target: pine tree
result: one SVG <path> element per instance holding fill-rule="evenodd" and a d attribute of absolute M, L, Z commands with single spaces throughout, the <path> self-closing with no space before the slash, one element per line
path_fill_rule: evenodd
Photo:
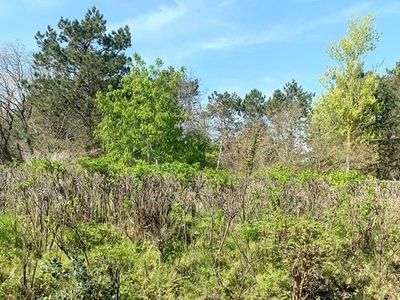
<path fill-rule="evenodd" d="M 51 134 L 58 139 L 73 140 L 79 140 L 90 149 L 94 144 L 93 133 L 99 121 L 99 114 L 95 104 L 95 95 L 101 91 L 106 91 L 109 85 L 117 87 L 122 76 L 128 72 L 128 59 L 123 52 L 131 45 L 131 35 L 128 27 L 120 28 L 115 31 L 107 32 L 106 21 L 97 8 L 93 7 L 86 14 L 83 20 L 72 20 L 61 18 L 58 24 L 58 31 L 49 26 L 45 33 L 37 32 L 36 39 L 39 49 L 34 55 L 34 79 L 31 89 L 35 106 L 40 113 L 42 123 L 47 125 Z"/>

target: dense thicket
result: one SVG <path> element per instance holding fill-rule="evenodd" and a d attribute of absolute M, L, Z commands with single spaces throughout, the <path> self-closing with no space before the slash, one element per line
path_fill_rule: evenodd
<path fill-rule="evenodd" d="M 54 162 L 41 160 L 16 168 L 3 169 L 0 173 L 0 207 L 3 212 L 0 216 L 0 298 L 15 299 L 20 295 L 25 299 L 237 299 L 395 299 L 400 292 L 400 193 L 399 182 L 383 182 L 364 178 L 354 173 L 340 173 L 322 176 L 309 171 L 295 173 L 283 168 L 274 169 L 247 180 L 235 180 L 222 172 L 193 170 L 188 173 L 166 170 L 161 173 L 148 174 L 142 169 L 135 169 L 128 176 L 111 177 Z"/>

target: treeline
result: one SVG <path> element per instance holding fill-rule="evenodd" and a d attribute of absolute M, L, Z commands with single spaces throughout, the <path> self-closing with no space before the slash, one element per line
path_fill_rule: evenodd
<path fill-rule="evenodd" d="M 206 103 L 201 100 L 198 80 L 189 76 L 184 68 L 165 67 L 160 60 L 149 66 L 137 54 L 131 59 L 124 53 L 131 45 L 130 28 L 125 27 L 109 32 L 104 17 L 96 8 L 91 8 L 82 20 L 60 19 L 56 29 L 49 26 L 47 30 L 36 34 L 38 50 L 31 57 L 20 44 L 5 44 L 0 51 L 0 162 L 5 163 L 24 161 L 31 157 L 45 157 L 66 161 L 82 157 L 100 158 L 112 165 L 131 166 L 140 163 L 158 164 L 176 162 L 226 169 L 237 174 L 248 176 L 263 169 L 276 165 L 286 166 L 294 169 L 309 168 L 324 172 L 339 170 L 356 170 L 385 179 L 398 179 L 400 175 L 400 153 L 399 64 L 382 76 L 364 67 L 365 55 L 374 50 L 379 37 L 375 30 L 373 17 L 355 18 L 349 23 L 348 34 L 330 46 L 328 52 L 335 63 L 326 72 L 322 80 L 327 90 L 319 97 L 304 89 L 294 79 L 268 97 L 255 88 L 242 97 L 230 92 L 213 92 Z"/>

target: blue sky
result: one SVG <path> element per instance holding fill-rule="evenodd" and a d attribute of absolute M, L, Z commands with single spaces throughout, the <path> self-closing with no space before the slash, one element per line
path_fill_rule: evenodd
<path fill-rule="evenodd" d="M 48 24 L 55 27 L 61 16 L 73 19 L 81 19 L 89 7 L 97 6 L 105 16 L 111 29 L 126 24 L 131 27 L 133 45 L 128 54 L 137 52 L 149 62 L 160 56 L 167 64 L 178 66 L 185 65 L 193 78 L 199 78 L 204 98 L 214 90 L 223 91 L 234 91 L 241 95 L 253 88 L 258 88 L 268 95 L 288 81 L 294 78 L 308 90 L 319 93 L 324 90 L 318 81 L 331 61 L 326 54 L 327 45 L 345 34 L 348 21 L 351 16 L 372 13 L 376 16 L 377 31 L 383 34 L 376 50 L 367 60 L 369 66 L 377 66 L 379 72 L 393 67 L 396 61 L 400 59 L 400 40 L 398 31 L 400 27 L 400 1 L 387 0 L 354 1 L 290 0 L 274 1 L 268 0 L 78 0 L 0 0 L 0 43 L 18 40 L 22 41 L 28 49 L 35 51 L 34 34 L 39 30 L 44 32 Z"/>

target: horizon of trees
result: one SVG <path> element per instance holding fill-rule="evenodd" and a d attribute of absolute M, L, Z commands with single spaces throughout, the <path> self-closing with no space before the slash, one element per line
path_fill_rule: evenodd
<path fill-rule="evenodd" d="M 49 26 L 45 32 L 38 32 L 35 36 L 39 50 L 30 57 L 21 44 L 11 43 L 3 46 L 0 51 L 0 162 L 24 161 L 30 157 L 47 157 L 68 161 L 85 156 L 96 158 L 105 156 L 115 163 L 133 165 L 142 162 L 157 164 L 168 162 L 180 162 L 224 169 L 247 176 L 277 164 L 296 169 L 309 168 L 323 172 L 356 170 L 385 179 L 400 179 L 400 117 L 399 64 L 382 76 L 365 68 L 364 61 L 367 54 L 375 49 L 379 37 L 374 26 L 374 17 L 354 18 L 350 21 L 347 35 L 327 48 L 334 64 L 326 70 L 322 80 L 326 90 L 319 98 L 311 91 L 307 91 L 294 79 L 275 91 L 269 97 L 257 89 L 250 90 L 243 98 L 234 92 L 216 91 L 209 95 L 207 103 L 202 103 L 197 79 L 189 77 L 184 68 L 176 69 L 157 59 L 153 65 L 146 64 L 137 53 L 131 60 L 124 52 L 131 46 L 131 35 L 128 26 L 109 32 L 103 15 L 94 7 L 89 9 L 82 20 L 71 20 L 61 17 L 56 29 Z"/>

